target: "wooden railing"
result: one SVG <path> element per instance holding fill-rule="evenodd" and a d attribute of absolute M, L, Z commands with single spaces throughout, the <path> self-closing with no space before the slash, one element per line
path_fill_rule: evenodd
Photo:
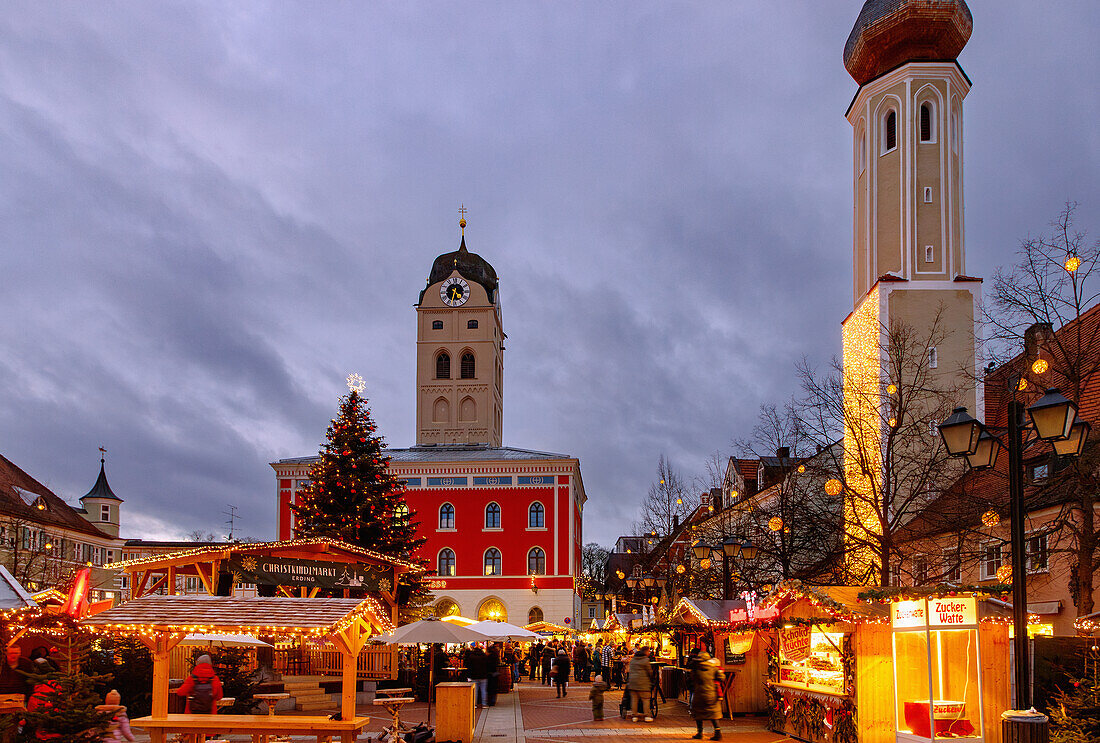
<path fill-rule="evenodd" d="M 276 670 L 285 675 L 322 675 L 339 677 L 342 673 L 342 655 L 335 650 L 307 646 L 301 649 L 301 663 L 294 663 L 295 652 L 275 652 Z M 380 680 L 397 679 L 397 647 L 369 645 L 362 649 L 358 657 L 357 670 L 357 677 L 361 679 Z"/>

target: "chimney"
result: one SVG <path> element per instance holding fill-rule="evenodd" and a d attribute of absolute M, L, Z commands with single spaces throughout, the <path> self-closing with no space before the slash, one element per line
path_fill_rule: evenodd
<path fill-rule="evenodd" d="M 781 459 L 785 459 L 790 457 L 790 447 L 779 447 L 776 452 L 776 456 Z"/>
<path fill-rule="evenodd" d="M 679 514 L 673 514 L 673 532 L 678 531 L 680 518 Z"/>

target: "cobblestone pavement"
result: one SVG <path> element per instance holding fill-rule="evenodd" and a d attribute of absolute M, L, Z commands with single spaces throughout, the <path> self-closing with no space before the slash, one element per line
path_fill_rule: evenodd
<path fill-rule="evenodd" d="M 655 720 L 651 723 L 635 722 L 620 717 L 619 710 L 622 692 L 613 690 L 605 694 L 604 721 L 593 721 L 588 695 L 590 684 L 570 684 L 565 698 L 557 698 L 552 687 L 525 681 L 518 686 L 518 692 L 500 695 L 496 707 L 478 710 L 473 743 L 641 743 L 645 741 L 664 741 L 689 740 L 697 729 L 684 704 L 674 701 L 663 703 Z M 740 717 L 720 722 L 724 740 L 739 743 L 794 743 L 790 738 L 767 731 L 763 717 Z M 360 706 L 358 713 L 372 718 L 360 741 L 375 740 L 389 720 L 374 706 Z M 404 721 L 414 723 L 426 720 L 426 704 L 421 703 L 405 706 L 402 715 Z M 316 739 L 293 735 L 289 740 L 298 743 Z M 249 741 L 248 736 L 228 736 L 235 743 Z M 149 741 L 148 736 L 134 729 L 138 741 Z M 704 730 L 705 739 L 711 738 L 709 723 Z"/>

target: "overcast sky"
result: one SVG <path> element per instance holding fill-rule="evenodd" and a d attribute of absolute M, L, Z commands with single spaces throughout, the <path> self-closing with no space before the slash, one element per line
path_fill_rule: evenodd
<path fill-rule="evenodd" d="M 840 322 L 851 308 L 851 132 L 843 113 L 857 89 L 840 58 L 860 1 L 509 2 L 4 3 L 0 17 L 0 452 L 70 501 L 94 484 L 100 444 L 108 449 L 108 476 L 124 505 L 123 534 L 166 539 L 197 529 L 222 531 L 228 503 L 240 508 L 239 534 L 274 536 L 275 459 L 315 454 L 351 371 L 365 376 L 375 417 L 392 447 L 414 443 L 415 302 L 435 256 L 458 247 L 458 205 L 468 207 L 467 244 L 499 272 L 506 333 L 504 444 L 579 456 L 588 495 L 584 538 L 608 544 L 628 528 L 662 453 L 689 475 L 750 430 L 761 402 L 781 402 L 798 389 L 794 366 L 801 357 L 822 365 L 840 351 Z M 966 272 L 984 277 L 1010 258 L 1020 238 L 1043 229 L 1068 199 L 1081 201 L 1080 225 L 1100 231 L 1099 2 L 971 0 L 975 31 L 959 61 L 975 85 L 965 103 Z"/>

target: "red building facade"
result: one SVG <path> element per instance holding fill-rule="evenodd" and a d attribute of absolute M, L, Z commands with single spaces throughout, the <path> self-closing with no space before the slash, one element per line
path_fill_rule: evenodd
<path fill-rule="evenodd" d="M 427 542 L 416 555 L 428 562 L 437 613 L 455 612 L 478 618 L 494 617 L 521 625 L 542 619 L 564 625 L 579 621 L 580 603 L 573 578 L 580 572 L 584 491 L 578 460 L 569 456 L 508 447 L 460 446 L 425 446 L 388 450 L 393 470 L 408 488 L 406 501 Z M 316 457 L 286 459 L 272 464 L 278 481 L 278 535 L 281 540 L 293 537 L 293 515 L 289 507 Z"/>

